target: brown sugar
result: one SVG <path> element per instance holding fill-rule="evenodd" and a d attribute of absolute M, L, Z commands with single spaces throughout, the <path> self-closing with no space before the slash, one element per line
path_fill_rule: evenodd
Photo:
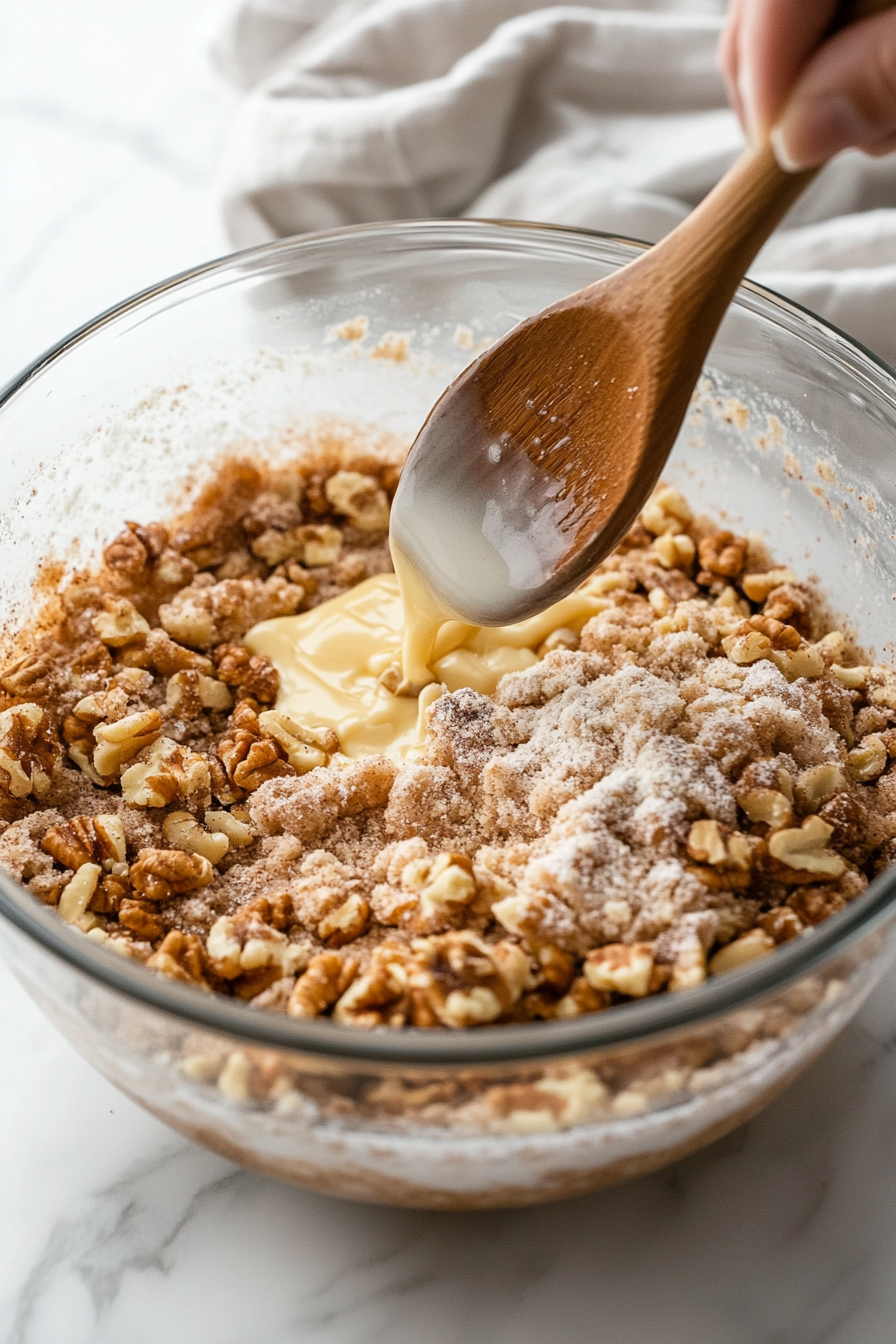
<path fill-rule="evenodd" d="M 578 631 L 560 627 L 544 641 L 535 664 L 501 677 L 494 694 L 445 689 L 428 711 L 425 747 L 401 765 L 381 755 L 348 759 L 334 731 L 299 725 L 277 710 L 278 670 L 241 641 L 257 621 L 310 609 L 390 566 L 386 533 L 395 466 L 343 460 L 267 473 L 248 463 L 223 463 L 216 483 L 187 514 L 164 524 L 128 522 L 106 548 L 102 570 L 73 576 L 52 611 L 41 613 L 39 638 L 13 635 L 0 679 L 0 864 L 83 935 L 166 976 L 295 1017 L 326 1016 L 357 1026 L 452 1028 L 575 1016 L 651 995 L 678 993 L 765 954 L 846 907 L 896 850 L 896 673 L 883 666 L 857 665 L 794 572 L 759 559 L 745 539 L 696 519 L 678 492 L 660 486 L 618 551 L 587 582 L 601 609 Z"/>

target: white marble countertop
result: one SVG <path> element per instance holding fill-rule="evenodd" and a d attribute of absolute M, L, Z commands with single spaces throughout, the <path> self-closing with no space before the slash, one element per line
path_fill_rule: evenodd
<path fill-rule="evenodd" d="M 177 1136 L 131 1104 L 82 1062 L 0 968 L 0 1340 L 5 1344 L 289 1344 L 542 1344 L 892 1344 L 896 1330 L 896 973 L 833 1050 L 762 1116 L 712 1148 L 655 1176 L 592 1197 L 530 1210 L 473 1214 L 429 1214 L 342 1203 L 252 1176 Z M 232 96 L 209 73 L 204 53 L 205 0 L 8 0 L 0 17 L 0 305 L 0 383 L 54 339 L 126 293 L 227 248 L 216 213 L 212 175 Z"/>

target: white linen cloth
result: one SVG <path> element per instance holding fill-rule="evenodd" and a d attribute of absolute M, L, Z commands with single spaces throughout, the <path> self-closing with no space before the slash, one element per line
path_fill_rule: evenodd
<path fill-rule="evenodd" d="M 715 62 L 725 0 L 585 0 L 575 5 L 554 5 L 541 0 L 242 0 L 232 4 L 213 46 L 219 70 L 245 91 L 221 170 L 226 222 L 235 245 L 244 246 L 291 234 L 377 220 L 456 216 L 523 219 L 585 226 L 654 242 L 684 217 L 734 159 L 744 143 Z M 849 151 L 827 166 L 759 256 L 750 274 L 831 320 L 891 363 L 896 363 L 896 154 L 875 160 Z"/>

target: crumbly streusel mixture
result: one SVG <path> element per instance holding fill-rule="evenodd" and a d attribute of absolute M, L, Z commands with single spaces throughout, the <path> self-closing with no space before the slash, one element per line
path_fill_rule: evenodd
<path fill-rule="evenodd" d="M 0 675 L 0 864 L 86 936 L 176 979 L 299 1017 L 329 1016 L 356 1025 L 451 1027 L 574 1016 L 650 994 L 676 992 L 761 956 L 841 909 L 896 852 L 896 673 L 854 663 L 839 632 L 826 630 L 818 605 L 792 572 L 772 567 L 758 544 L 694 519 L 680 494 L 660 487 L 620 548 L 588 582 L 606 605 L 581 631 L 555 630 L 534 667 L 504 677 L 492 698 L 464 689 L 435 700 L 423 757 L 400 768 L 382 756 L 348 761 L 333 733 L 296 724 L 275 710 L 278 673 L 239 641 L 258 620 L 304 610 L 391 566 L 387 546 L 388 507 L 398 469 L 373 457 L 350 460 L 343 454 L 275 472 L 232 461 L 189 513 L 167 525 L 132 523 L 106 547 L 101 571 L 74 576 Z"/>

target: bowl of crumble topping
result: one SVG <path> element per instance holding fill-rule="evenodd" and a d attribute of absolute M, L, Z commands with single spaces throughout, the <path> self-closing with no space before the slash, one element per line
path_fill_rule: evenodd
<path fill-rule="evenodd" d="M 0 945 L 15 975 L 76 1048 L 124 1092 L 183 1133 L 255 1170 L 343 1197 L 433 1208 L 501 1207 L 565 1197 L 645 1173 L 719 1138 L 774 1098 L 845 1027 L 892 960 L 896 931 L 896 670 L 889 664 L 896 585 L 896 490 L 889 465 L 896 435 L 896 375 L 850 339 L 791 302 L 745 282 L 717 338 L 665 477 L 622 544 L 577 591 L 534 619 L 499 629 L 445 626 L 418 696 L 401 688 L 401 605 L 388 547 L 389 509 L 404 455 L 433 401 L 473 356 L 530 313 L 626 263 L 642 245 L 575 229 L 462 220 L 362 226 L 271 244 L 200 267 L 120 304 L 54 347 L 1 393 L 5 478 L 0 533 Z"/>

